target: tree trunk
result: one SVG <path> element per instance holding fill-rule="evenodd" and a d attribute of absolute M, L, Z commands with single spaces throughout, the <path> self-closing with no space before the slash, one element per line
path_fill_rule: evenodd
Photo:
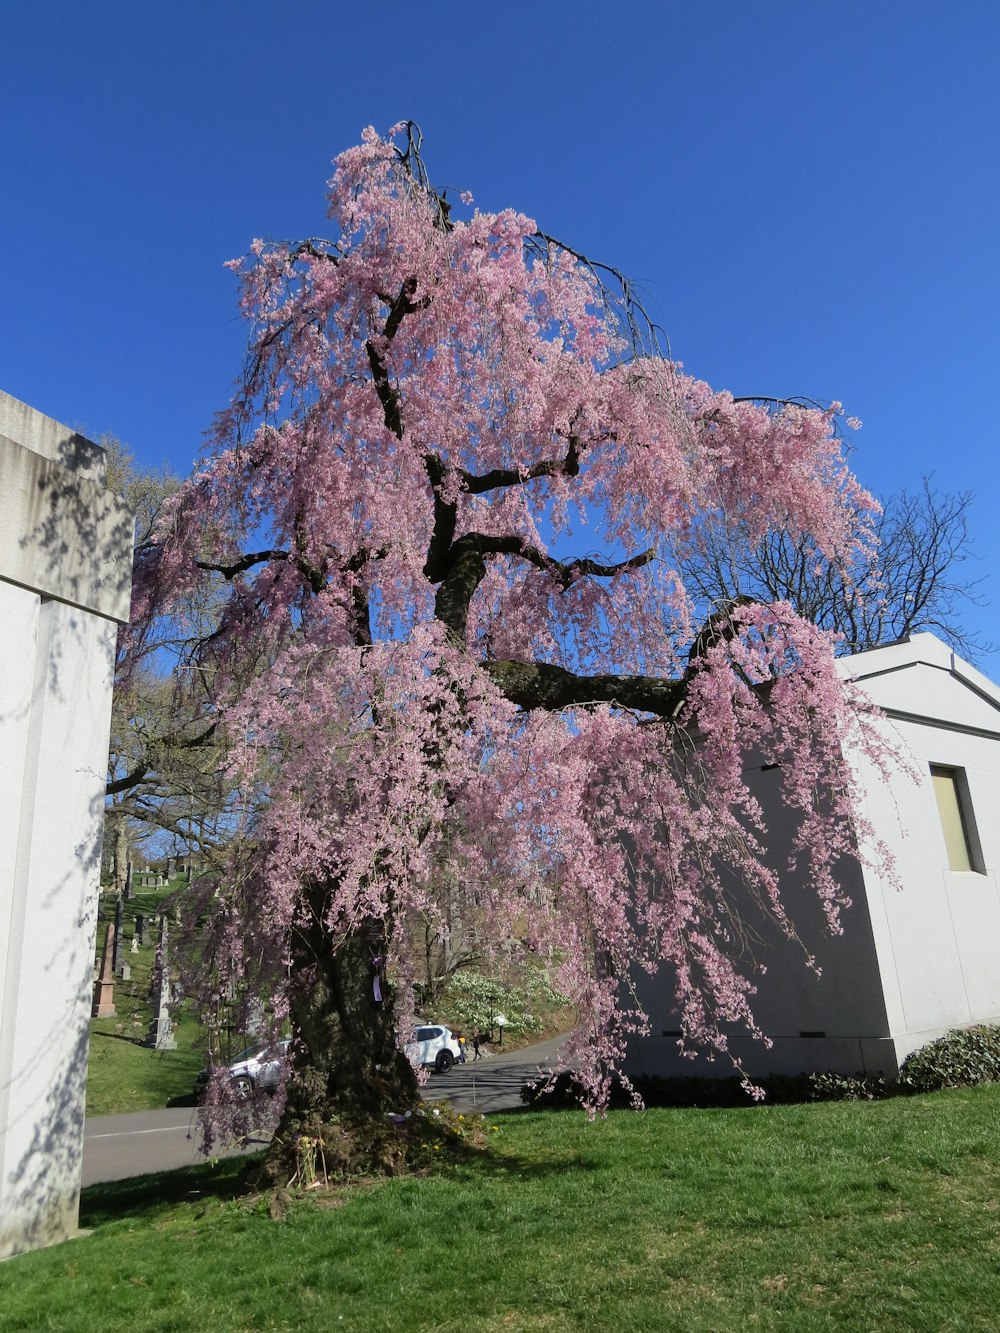
<path fill-rule="evenodd" d="M 396 1173 L 406 1162 L 406 1137 L 389 1118 L 390 1113 L 404 1113 L 419 1104 L 419 1087 L 413 1068 L 398 1047 L 393 995 L 384 975 L 385 936 L 383 923 L 371 919 L 345 939 L 333 940 L 323 921 L 324 890 L 320 887 L 306 891 L 309 924 L 296 927 L 292 939 L 292 1064 L 286 1106 L 264 1167 L 265 1183 L 283 1186 L 294 1176 L 297 1166 L 297 1141 L 303 1136 L 321 1143 L 328 1173 Z"/>
<path fill-rule="evenodd" d="M 119 899 L 124 897 L 127 879 L 127 868 L 129 857 L 129 842 L 126 817 L 123 813 L 119 813 L 114 820 L 112 869 L 114 890 Z"/>

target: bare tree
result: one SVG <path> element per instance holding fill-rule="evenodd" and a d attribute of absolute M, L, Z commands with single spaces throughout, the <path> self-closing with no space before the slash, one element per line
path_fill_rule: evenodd
<path fill-rule="evenodd" d="M 828 559 L 806 540 L 777 531 L 757 545 L 748 540 L 742 519 L 731 520 L 721 509 L 708 516 L 675 554 L 683 579 L 706 608 L 723 606 L 747 597 L 764 601 L 788 601 L 805 619 L 842 634 L 841 653 L 853 653 L 892 642 L 918 631 L 932 631 L 973 661 L 994 646 L 962 622 L 963 610 L 984 604 L 977 589 L 982 580 L 968 577 L 963 567 L 972 556 L 969 517 L 974 492 L 949 493 L 937 490 L 925 475 L 918 490 L 892 493 L 874 519 L 858 513 L 858 529 L 866 538 L 848 557 Z"/>
<path fill-rule="evenodd" d="M 166 625 L 163 639 L 143 644 L 143 660 L 123 676 L 114 698 L 107 790 L 107 836 L 114 887 L 120 894 L 124 889 L 127 863 L 133 845 L 156 833 L 166 834 L 174 845 L 210 860 L 214 851 L 228 841 L 235 794 L 224 778 L 224 760 L 209 671 L 177 670 L 176 652 L 172 651 L 171 627 Z M 107 452 L 106 475 L 108 487 L 123 496 L 135 515 L 135 548 L 140 552 L 147 543 L 167 501 L 181 485 L 181 479 L 168 468 L 144 470 L 137 467 L 131 451 L 116 437 L 106 436 L 100 441 Z M 215 628 L 210 602 L 203 598 L 185 609 L 188 622 L 198 624 L 203 635 Z"/>

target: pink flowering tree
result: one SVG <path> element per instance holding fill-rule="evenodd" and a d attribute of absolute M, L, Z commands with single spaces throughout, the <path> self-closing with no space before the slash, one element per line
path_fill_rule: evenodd
<path fill-rule="evenodd" d="M 418 1084 L 399 1047 L 413 1027 L 413 978 L 408 944 L 414 922 L 445 921 L 438 887 L 464 895 L 485 941 L 537 955 L 578 1014 L 571 1055 L 592 1103 L 599 1107 L 630 1036 L 647 1024 L 628 987 L 634 969 L 668 969 L 684 1041 L 725 1051 L 728 1025 L 753 1027 L 753 979 L 734 965 L 727 877 L 737 874 L 791 933 L 780 881 L 762 855 L 767 833 L 743 774 L 748 753 L 783 767 L 785 801 L 797 817 L 796 849 L 835 929 L 842 900 L 835 863 L 853 850 L 858 808 L 840 748 L 849 734 L 864 741 L 864 721 L 835 673 L 833 642 L 784 604 L 728 603 L 703 612 L 665 556 L 718 510 L 761 539 L 775 531 L 801 535 L 827 556 L 855 550 L 867 498 L 845 467 L 832 410 L 741 400 L 690 377 L 662 354 L 620 278 L 544 235 L 526 215 L 451 207 L 428 181 L 412 125 L 374 133 L 337 159 L 328 200 L 334 240 L 255 245 L 236 270 L 251 334 L 244 376 L 196 474 L 172 500 L 156 537 L 139 552 L 129 661 L 169 639 L 184 671 L 204 677 L 246 808 L 227 870 L 194 905 L 188 987 L 220 1024 L 262 998 L 275 1027 L 291 1022 L 294 1058 L 274 1160 L 297 1132 L 342 1136 L 413 1104 Z M 210 634 L 188 635 L 184 610 L 210 584 L 220 612 Z M 224 1080 L 209 1095 L 209 1115 L 224 1118 Z"/>

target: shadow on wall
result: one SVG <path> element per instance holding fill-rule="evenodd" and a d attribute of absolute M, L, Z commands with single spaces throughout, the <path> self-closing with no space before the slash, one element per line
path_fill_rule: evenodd
<path fill-rule="evenodd" d="M 83 1145 L 94 948 L 99 899 L 98 892 L 104 800 L 102 780 L 88 802 L 89 817 L 85 837 L 73 847 L 72 868 L 32 904 L 35 930 L 24 931 L 24 913 L 16 923 L 29 938 L 11 939 L 21 961 L 20 977 L 8 976 L 0 1070 L 0 1162 L 3 1166 L 0 1254 L 28 1250 L 72 1234 L 76 1227 Z"/>
<path fill-rule="evenodd" d="M 82 1157 L 86 1076 L 115 641 L 118 627 L 128 617 L 131 579 L 132 519 L 121 500 L 104 488 L 104 452 L 80 435 L 0 393 L 0 596 L 5 634 L 0 653 L 0 783 L 15 795 L 0 811 L 0 1164 L 0 1255 L 26 1250 L 73 1233 L 76 1224 Z"/>
<path fill-rule="evenodd" d="M 67 1049 L 66 1032 L 52 1032 L 48 1052 L 58 1051 L 60 1067 L 53 1078 L 48 1078 L 43 1102 L 20 1105 L 8 1128 L 16 1133 L 21 1120 L 30 1122 L 30 1136 L 23 1150 L 7 1169 L 8 1186 L 18 1203 L 0 1224 L 0 1254 L 30 1250 L 70 1235 L 76 1229 L 82 1155 L 89 1026 L 77 1025 Z M 39 1066 L 47 1060 L 45 1042 L 36 1054 Z M 84 994 L 76 998 L 89 1006 L 89 983 Z"/>

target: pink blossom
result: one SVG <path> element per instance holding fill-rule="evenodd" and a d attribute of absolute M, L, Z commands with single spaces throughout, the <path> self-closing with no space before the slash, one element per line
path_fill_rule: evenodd
<path fill-rule="evenodd" d="M 155 544 L 139 555 L 126 661 L 152 650 L 157 626 L 167 624 L 212 678 L 233 772 L 261 811 L 234 844 L 229 870 L 194 903 L 200 936 L 187 983 L 210 1023 L 245 1019 L 250 999 L 265 995 L 276 1027 L 290 1013 L 289 932 L 304 910 L 303 886 L 325 884 L 323 927 L 331 947 L 369 920 L 384 923 L 401 1031 L 413 1022 L 415 976 L 408 943 L 415 921 L 448 930 L 440 885 L 460 886 L 489 956 L 524 938 L 579 1016 L 572 1052 L 592 1106 L 605 1104 L 611 1072 L 648 1021 L 625 982 L 634 969 L 668 971 L 684 1043 L 726 1054 L 729 1024 L 753 1031 L 754 976 L 735 961 L 726 880 L 736 874 L 789 934 L 795 931 L 779 873 L 763 857 L 769 831 L 745 777 L 748 754 L 781 766 L 782 799 L 798 821 L 792 861 L 804 868 L 834 930 L 845 903 L 835 865 L 871 839 L 843 753 L 848 742 L 888 763 L 858 698 L 836 677 L 833 642 L 784 605 L 736 608 L 725 633 L 697 646 L 691 594 L 662 553 L 708 511 L 740 514 L 754 539 L 776 529 L 805 535 L 825 554 L 866 539 L 850 523 L 866 496 L 846 467 L 830 411 L 740 403 L 659 358 L 632 355 L 594 273 L 565 250 L 540 248 L 534 221 L 511 210 L 441 225 L 436 200 L 407 174 L 390 140 L 371 131 L 336 161 L 328 201 L 336 238 L 328 248 L 255 245 L 237 268 L 251 341 L 246 376 L 217 423 L 200 470 L 167 505 Z M 587 679 L 637 677 L 683 682 L 672 711 L 625 706 L 599 691 L 580 704 L 521 706 L 511 685 L 515 666 L 538 663 Z M 482 565 L 461 618 L 447 612 L 458 553 Z M 209 593 L 220 607 L 217 631 L 200 644 L 188 608 Z M 209 1106 L 221 1118 L 224 1086 L 212 1081 Z"/>

